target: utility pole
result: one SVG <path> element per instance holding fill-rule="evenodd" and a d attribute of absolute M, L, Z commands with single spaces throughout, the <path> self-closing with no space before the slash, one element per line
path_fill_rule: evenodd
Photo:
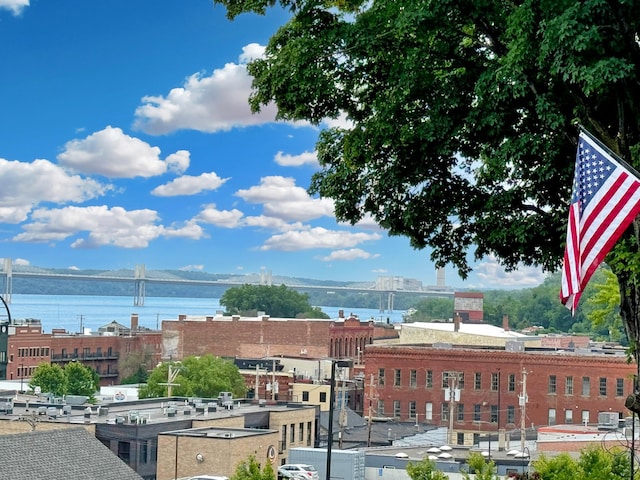
<path fill-rule="evenodd" d="M 172 387 L 181 385 L 174 382 L 177 376 L 182 367 L 179 367 L 174 370 L 171 364 L 168 367 L 168 379 L 167 383 L 159 383 L 159 385 L 167 385 L 167 396 L 170 397 L 172 396 Z"/>
<path fill-rule="evenodd" d="M 342 449 L 343 445 L 343 437 L 346 424 L 346 418 L 345 383 L 344 376 L 342 375 L 341 396 L 341 408 L 339 420 L 340 428 L 339 444 L 339 448 Z"/>
<path fill-rule="evenodd" d="M 447 372 L 448 376 L 448 390 L 445 391 L 445 401 L 448 400 L 449 402 L 449 444 L 454 444 L 453 437 L 454 413 L 454 408 L 455 404 L 459 399 L 460 391 L 456 388 L 458 382 L 459 372 Z"/>
<path fill-rule="evenodd" d="M 272 361 L 272 386 L 271 390 L 272 394 L 272 401 L 274 401 L 275 403 L 277 390 L 276 383 L 276 375 L 275 377 L 276 365 L 275 358 L 273 358 Z"/>
<path fill-rule="evenodd" d="M 526 434 L 526 404 L 528 401 L 526 381 L 527 382 L 527 372 L 524 368 L 522 371 L 522 394 L 519 399 L 521 410 L 521 429 L 520 427 L 521 452 L 524 454 Z"/>
<path fill-rule="evenodd" d="M 374 376 L 374 375 L 372 373 L 370 377 L 369 401 L 368 427 L 368 439 L 367 446 L 370 447 L 371 445 L 372 419 L 373 413 L 372 405 L 373 401 Z"/>

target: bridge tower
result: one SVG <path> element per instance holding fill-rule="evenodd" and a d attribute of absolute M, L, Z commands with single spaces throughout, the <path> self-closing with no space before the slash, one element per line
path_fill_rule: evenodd
<path fill-rule="evenodd" d="M 12 289 L 12 279 L 13 281 L 12 272 L 12 258 L 4 258 L 4 263 L 3 274 L 5 278 L 5 288 L 2 294 L 2 298 L 7 304 L 11 303 Z"/>
<path fill-rule="evenodd" d="M 144 264 L 135 265 L 134 278 L 135 285 L 134 306 L 144 306 L 145 296 L 145 274 L 146 270 Z"/>

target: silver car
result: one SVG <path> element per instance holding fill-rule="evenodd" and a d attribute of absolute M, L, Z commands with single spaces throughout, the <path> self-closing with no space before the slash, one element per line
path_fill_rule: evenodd
<path fill-rule="evenodd" d="M 281 478 L 292 478 L 298 480 L 319 480 L 319 476 L 317 470 L 313 465 L 307 464 L 287 464 L 281 465 L 278 469 L 278 473 Z"/>

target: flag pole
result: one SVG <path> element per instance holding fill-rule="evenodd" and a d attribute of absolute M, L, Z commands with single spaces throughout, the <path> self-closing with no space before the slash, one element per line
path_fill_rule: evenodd
<path fill-rule="evenodd" d="M 640 179 L 640 173 L 617 154 L 614 152 L 602 142 L 588 131 L 585 127 L 580 124 L 577 126 L 580 128 L 581 132 L 588 136 L 591 140 L 606 152 L 612 157 L 619 163 L 628 170 L 635 176 Z"/>

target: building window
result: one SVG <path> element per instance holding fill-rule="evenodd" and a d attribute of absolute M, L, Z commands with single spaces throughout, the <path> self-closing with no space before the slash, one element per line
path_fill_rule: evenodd
<path fill-rule="evenodd" d="M 299 441 L 303 441 L 304 437 L 304 424 L 305 423 L 301 422 L 299 424 L 299 436 L 298 434 Z"/>
<path fill-rule="evenodd" d="M 118 441 L 118 457 L 126 463 L 129 464 L 130 460 L 130 442 L 126 441 Z"/>
<path fill-rule="evenodd" d="M 557 392 L 557 379 L 556 375 L 550 375 L 548 378 L 548 393 L 551 394 L 556 394 Z"/>
<path fill-rule="evenodd" d="M 398 400 L 394 400 L 393 406 L 394 410 L 394 417 L 399 418 L 401 414 L 401 408 L 400 401 Z"/>
<path fill-rule="evenodd" d="M 515 422 L 515 407 L 513 406 L 507 406 L 507 424 L 514 424 Z"/>
<path fill-rule="evenodd" d="M 474 389 L 477 390 L 481 390 L 482 386 L 481 388 L 482 380 L 481 382 L 482 376 L 480 372 L 475 372 L 474 375 Z"/>
<path fill-rule="evenodd" d="M 281 441 L 282 451 L 283 451 L 287 449 L 287 425 L 282 425 L 281 434 Z"/>
<path fill-rule="evenodd" d="M 516 385 L 515 374 L 509 374 L 508 379 L 508 391 L 511 392 L 515 392 L 516 390 Z"/>
<path fill-rule="evenodd" d="M 309 400 L 309 391 L 303 391 L 302 394 L 302 401 L 304 402 L 308 402 Z"/>
<path fill-rule="evenodd" d="M 573 413 L 572 409 L 566 409 L 565 412 L 565 423 L 568 424 L 572 424 L 573 422 Z"/>
<path fill-rule="evenodd" d="M 311 446 L 312 434 L 312 424 L 309 420 L 309 422 L 307 422 L 307 445 L 308 447 Z"/>
<path fill-rule="evenodd" d="M 377 415 L 381 417 L 384 417 L 385 413 L 385 409 L 384 400 L 378 400 L 377 403 Z"/>
<path fill-rule="evenodd" d="M 442 388 L 445 389 L 449 388 L 449 384 L 450 372 L 447 371 L 442 373 Z"/>
<path fill-rule="evenodd" d="M 442 421 L 446 421 L 449 420 L 449 404 L 445 403 L 444 402 L 441 406 L 441 419 Z"/>
<path fill-rule="evenodd" d="M 433 419 L 433 405 L 431 402 L 427 402 L 425 408 L 425 420 L 428 421 L 432 421 Z"/>
<path fill-rule="evenodd" d="M 583 377 L 582 380 L 582 396 L 590 396 L 590 377 Z"/>
<path fill-rule="evenodd" d="M 589 416 L 590 418 L 589 412 L 588 410 L 584 410 L 581 412 L 581 416 L 582 422 L 584 425 L 588 425 L 589 421 Z"/>
<path fill-rule="evenodd" d="M 493 423 L 498 423 L 498 406 L 496 405 L 491 405 L 490 410 L 491 411 L 490 418 L 490 422 Z"/>
<path fill-rule="evenodd" d="M 565 394 L 568 395 L 573 395 L 573 378 L 572 376 L 568 376 L 566 377 L 565 390 Z"/>
<path fill-rule="evenodd" d="M 409 418 L 415 418 L 417 424 L 418 420 L 416 416 L 416 402 L 414 401 L 410 401 L 409 404 Z"/>
<path fill-rule="evenodd" d="M 459 403 L 458 405 L 457 403 L 457 421 L 459 422 L 463 422 L 464 420 L 464 404 Z"/>
<path fill-rule="evenodd" d="M 400 386 L 401 384 L 401 369 L 395 369 L 394 376 L 394 386 Z"/>
<path fill-rule="evenodd" d="M 428 388 L 432 388 L 433 386 L 433 371 L 429 370 L 426 373 L 426 387 Z"/>
<path fill-rule="evenodd" d="M 459 374 L 458 372 L 458 380 L 457 385 L 459 389 L 463 389 L 464 387 L 465 380 L 464 379 L 464 372 L 460 372 Z"/>
<path fill-rule="evenodd" d="M 139 447 L 139 463 L 142 464 L 146 464 L 148 461 L 148 445 L 147 441 L 140 441 Z"/>
<path fill-rule="evenodd" d="M 417 371 L 412 369 L 411 371 L 410 369 L 410 387 L 414 387 L 413 388 L 417 387 Z"/>
<path fill-rule="evenodd" d="M 619 396 L 624 396 L 624 379 L 622 378 L 617 378 L 616 381 L 616 396 L 621 397 Z"/>
<path fill-rule="evenodd" d="M 548 413 L 548 425 L 555 425 L 556 423 L 556 409 L 554 408 L 549 408 Z"/>
<path fill-rule="evenodd" d="M 499 387 L 499 374 L 497 373 L 491 373 L 491 390 L 494 391 L 498 391 Z"/>
<path fill-rule="evenodd" d="M 291 444 L 295 443 L 295 424 L 291 424 L 290 427 L 290 442 Z"/>
<path fill-rule="evenodd" d="M 473 421 L 477 422 L 481 421 L 481 405 L 479 404 L 474 404 L 474 410 Z"/>
<path fill-rule="evenodd" d="M 320 392 L 319 397 L 319 401 L 322 403 L 326 403 L 327 401 L 327 393 L 325 392 Z"/>
<path fill-rule="evenodd" d="M 460 432 L 458 432 L 457 435 L 457 440 L 456 440 L 458 445 L 464 445 L 464 433 Z"/>
<path fill-rule="evenodd" d="M 380 386 L 384 386 L 385 384 L 385 369 L 381 368 L 380 368 L 378 372 L 378 385 Z"/>
<path fill-rule="evenodd" d="M 599 382 L 599 395 L 602 396 L 606 396 L 607 394 L 607 378 L 605 377 L 600 377 Z"/>

